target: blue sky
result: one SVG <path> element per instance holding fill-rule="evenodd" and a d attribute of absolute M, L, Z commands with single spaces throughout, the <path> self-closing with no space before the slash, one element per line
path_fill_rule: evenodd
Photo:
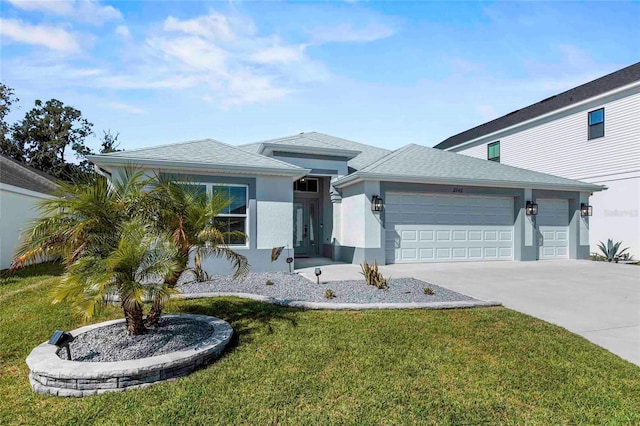
<path fill-rule="evenodd" d="M 209 137 L 236 144 L 290 135 L 303 131 L 317 131 L 391 149 L 413 142 L 433 146 L 447 137 L 640 60 L 640 2 L 352 2 L 223 2 L 2 0 L 0 29 L 2 81 L 14 88 L 21 102 L 9 118 L 20 119 L 36 99 L 56 98 L 76 108 L 95 125 L 96 134 L 107 128 L 120 133 L 121 147 L 126 149 Z M 97 148 L 97 137 L 88 142 Z"/>

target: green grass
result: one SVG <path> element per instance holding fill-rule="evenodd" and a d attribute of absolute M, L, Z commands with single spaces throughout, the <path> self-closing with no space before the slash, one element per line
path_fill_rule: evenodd
<path fill-rule="evenodd" d="M 210 366 L 182 379 L 142 389 L 81 399 L 67 399 L 33 394 L 29 388 L 25 358 L 33 347 L 47 339 L 54 329 L 72 329 L 80 325 L 64 304 L 50 306 L 47 292 L 61 270 L 53 265 L 44 265 L 0 282 L 0 424 L 276 424 L 640 424 L 640 368 L 561 328 L 504 308 L 434 311 L 422 310 L 346 312 L 301 311 L 233 298 L 211 299 L 177 302 L 174 311 L 214 315 L 229 321 L 239 337 L 224 357 Z M 120 317 L 118 309 L 110 307 L 96 321 Z"/>

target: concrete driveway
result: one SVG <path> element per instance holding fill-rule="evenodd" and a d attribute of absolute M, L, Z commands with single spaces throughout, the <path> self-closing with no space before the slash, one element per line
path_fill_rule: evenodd
<path fill-rule="evenodd" d="M 561 326 L 640 366 L 640 270 L 638 266 L 587 261 L 540 261 L 536 262 L 491 262 L 420 264 L 398 264 L 379 267 L 385 276 L 398 277 L 414 277 L 479 299 L 498 301 L 507 307 Z M 322 280 L 361 278 L 358 265 L 339 264 L 322 266 Z"/>

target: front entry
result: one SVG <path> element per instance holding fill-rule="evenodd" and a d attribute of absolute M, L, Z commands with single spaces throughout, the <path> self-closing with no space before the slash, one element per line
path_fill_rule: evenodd
<path fill-rule="evenodd" d="M 318 199 L 299 199 L 294 201 L 293 218 L 293 227 L 294 255 L 297 257 L 309 257 L 318 256 L 317 224 L 318 212 Z"/>

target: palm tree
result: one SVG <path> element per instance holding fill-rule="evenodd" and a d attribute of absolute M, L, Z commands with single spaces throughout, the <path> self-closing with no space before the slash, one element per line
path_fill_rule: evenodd
<path fill-rule="evenodd" d="M 228 247 L 227 241 L 238 237 L 245 238 L 242 232 L 225 232 L 220 230 L 215 220 L 233 200 L 220 193 L 207 194 L 194 185 L 176 183 L 172 177 L 158 174 L 153 180 L 151 191 L 146 210 L 151 222 L 156 224 L 160 231 L 170 233 L 178 250 L 177 261 L 178 267 L 174 273 L 165 280 L 165 285 L 170 288 L 175 288 L 182 273 L 188 270 L 190 255 L 194 256 L 194 272 L 197 278 L 206 276 L 201 265 L 205 257 L 223 257 L 230 261 L 235 270 L 234 278 L 240 278 L 248 273 L 249 265 L 246 257 L 239 254 Z M 147 326 L 154 326 L 160 317 L 164 306 L 163 300 L 157 299 L 153 303 L 146 321 Z"/>
<path fill-rule="evenodd" d="M 93 316 L 97 307 L 107 302 L 111 296 L 117 295 L 124 313 L 128 330 L 130 335 L 143 334 L 146 329 L 143 316 L 143 302 L 146 297 L 166 302 L 175 291 L 162 283 L 165 278 L 173 275 L 178 267 L 176 260 L 177 250 L 170 235 L 156 232 L 156 229 L 137 218 L 120 224 L 113 231 L 117 245 L 101 248 L 106 251 L 99 255 L 87 251 L 69 265 L 59 284 L 53 289 L 54 303 L 68 300 L 75 312 L 87 319 Z"/>

